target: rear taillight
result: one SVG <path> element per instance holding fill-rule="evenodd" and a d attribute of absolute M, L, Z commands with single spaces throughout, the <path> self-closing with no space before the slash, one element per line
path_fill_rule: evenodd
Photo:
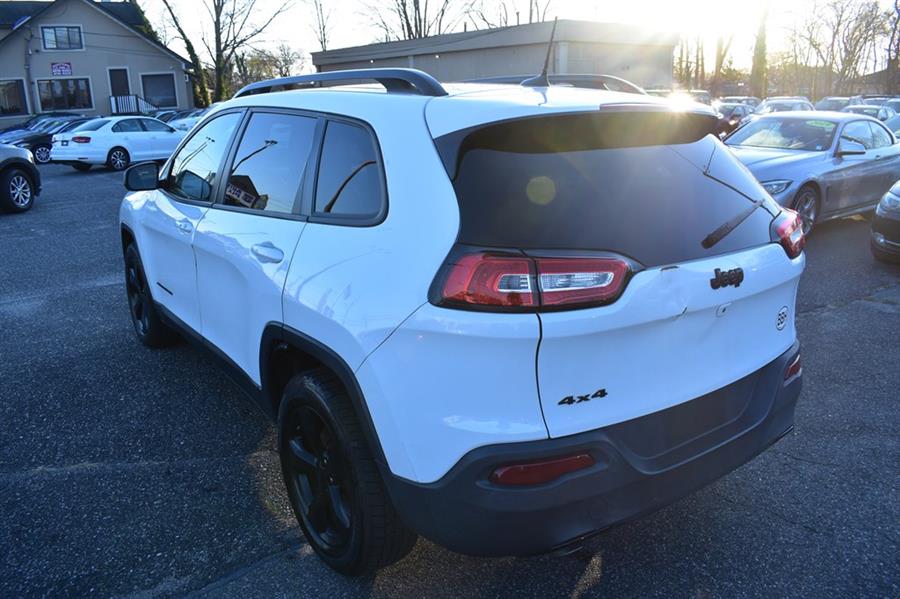
<path fill-rule="evenodd" d="M 71 139 L 75 143 L 89 143 L 91 142 L 91 138 L 86 136 L 76 136 Z"/>
<path fill-rule="evenodd" d="M 497 468 L 490 475 L 490 481 L 496 484 L 516 486 L 543 484 L 554 480 L 566 474 L 593 466 L 595 462 L 589 454 L 584 453 L 575 455 L 534 462 L 508 465 Z"/>
<path fill-rule="evenodd" d="M 521 311 L 558 310 L 605 305 L 613 302 L 621 295 L 631 270 L 629 263 L 622 259 L 613 257 L 530 256 L 519 252 L 467 249 L 458 247 L 453 250 L 435 281 L 431 295 L 432 303 L 444 306 L 483 310 Z"/>
<path fill-rule="evenodd" d="M 785 209 L 773 220 L 773 240 L 777 240 L 783 247 L 788 256 L 792 259 L 798 257 L 801 253 L 805 244 L 805 235 L 803 234 L 802 217 L 794 211 L 789 209 Z"/>
<path fill-rule="evenodd" d="M 800 354 L 798 353 L 795 357 L 789 364 L 785 371 L 784 377 L 784 381 L 786 382 L 791 380 L 802 373 L 802 367 L 801 363 Z"/>

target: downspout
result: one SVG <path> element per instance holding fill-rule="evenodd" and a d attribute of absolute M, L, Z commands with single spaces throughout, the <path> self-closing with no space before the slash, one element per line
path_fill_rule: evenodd
<path fill-rule="evenodd" d="M 36 114 L 38 105 L 34 96 L 34 85 L 31 68 L 31 59 L 32 55 L 31 46 L 31 42 L 34 36 L 31 28 L 29 25 L 25 35 L 25 65 L 24 63 L 26 79 L 25 94 L 26 98 L 26 109 L 31 109 L 28 114 Z"/>

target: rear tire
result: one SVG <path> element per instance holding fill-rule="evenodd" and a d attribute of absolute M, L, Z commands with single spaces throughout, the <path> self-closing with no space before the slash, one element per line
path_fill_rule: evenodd
<path fill-rule="evenodd" d="M 818 191 L 813 185 L 804 185 L 798 192 L 793 203 L 793 208 L 801 217 L 804 236 L 808 236 L 813 228 L 818 219 L 820 211 L 820 200 Z"/>
<path fill-rule="evenodd" d="M 178 338 L 177 334 L 162 321 L 156 309 L 136 246 L 132 243 L 125 249 L 125 283 L 132 323 L 136 334 L 141 343 L 151 348 L 159 348 L 169 346 L 176 342 Z"/>
<path fill-rule="evenodd" d="M 130 163 L 130 155 L 123 147 L 116 147 L 109 151 L 107 161 L 107 165 L 114 170 L 121 171 L 127 169 Z"/>
<path fill-rule="evenodd" d="M 34 190 L 32 180 L 24 171 L 17 168 L 11 168 L 0 174 L 0 209 L 6 212 L 15 213 L 21 213 L 30 209 L 34 201 Z"/>
<path fill-rule="evenodd" d="M 343 575 L 356 576 L 370 574 L 403 558 L 415 545 L 416 535 L 404 526 L 389 499 L 381 477 L 347 395 L 337 378 L 326 369 L 316 369 L 293 377 L 286 387 L 279 409 L 278 442 L 283 474 L 292 508 L 309 544 L 326 564 Z"/>
<path fill-rule="evenodd" d="M 92 166 L 91 164 L 82 163 L 78 163 L 76 164 L 72 164 L 71 166 L 77 171 L 82 172 L 86 172 L 90 170 L 91 170 Z"/>
<path fill-rule="evenodd" d="M 887 252 L 878 247 L 871 242 L 870 247 L 873 257 L 880 262 L 891 264 L 900 264 L 900 255 Z"/>

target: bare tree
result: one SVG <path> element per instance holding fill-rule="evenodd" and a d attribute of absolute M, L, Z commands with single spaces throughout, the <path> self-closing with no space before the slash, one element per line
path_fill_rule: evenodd
<path fill-rule="evenodd" d="M 480 0 L 472 3 L 467 12 L 470 19 L 476 27 L 494 28 L 521 24 L 520 2 L 513 0 Z M 546 0 L 542 3 L 538 0 L 528 0 L 529 4 L 527 13 L 528 23 L 546 21 L 553 0 Z"/>
<path fill-rule="evenodd" d="M 900 0 L 894 0 L 889 25 L 889 38 L 887 50 L 886 81 L 886 92 L 893 94 L 900 93 Z"/>
<path fill-rule="evenodd" d="M 313 10 L 315 18 L 313 28 L 318 43 L 322 51 L 326 51 L 328 47 L 332 25 L 331 26 L 332 10 L 326 7 L 325 0 L 307 0 L 307 2 Z"/>
<path fill-rule="evenodd" d="M 203 4 L 211 21 L 212 39 L 204 35 L 203 42 L 212 61 L 214 76 L 213 101 L 221 101 L 227 94 L 227 77 L 233 67 L 235 55 L 241 50 L 259 37 L 272 22 L 292 6 L 286 2 L 278 9 L 257 21 L 260 12 L 257 6 L 257 0 L 203 0 Z"/>
<path fill-rule="evenodd" d="M 733 40 L 733 33 L 727 37 L 721 36 L 717 38 L 715 55 L 714 70 L 712 74 L 712 78 L 710 87 L 710 91 L 713 96 L 718 96 L 720 92 L 722 72 Z"/>
<path fill-rule="evenodd" d="M 303 68 L 305 62 L 303 53 L 293 49 L 289 44 L 283 42 L 277 47 L 275 52 L 272 56 L 272 63 L 275 74 L 279 77 L 287 77 L 292 75 Z"/>
<path fill-rule="evenodd" d="M 383 35 L 385 41 L 401 39 L 418 39 L 451 31 L 461 23 L 475 0 L 438 0 L 434 3 L 424 0 L 381 0 L 364 4 L 363 9 Z"/>
<path fill-rule="evenodd" d="M 756 37 L 753 55 L 750 82 L 751 93 L 759 97 L 766 97 L 768 89 L 767 78 L 767 65 L 766 34 L 768 14 L 765 8 L 759 23 Z"/>
<path fill-rule="evenodd" d="M 210 105 L 210 99 L 205 68 L 190 38 L 185 32 L 177 15 L 173 9 L 169 0 L 162 0 L 163 4 L 167 10 L 172 23 L 185 47 L 192 64 L 192 78 L 195 103 L 202 107 Z"/>

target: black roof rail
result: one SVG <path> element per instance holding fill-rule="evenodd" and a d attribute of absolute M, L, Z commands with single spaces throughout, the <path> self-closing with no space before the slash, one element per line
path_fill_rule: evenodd
<path fill-rule="evenodd" d="M 383 85 L 389 93 L 413 93 L 425 96 L 447 96 L 447 92 L 440 83 L 430 75 L 420 70 L 407 68 L 372 68 L 323 72 L 261 81 L 245 86 L 235 94 L 235 98 L 251 95 L 307 87 L 319 86 L 323 83 L 350 83 L 362 80 L 373 80 Z"/>

